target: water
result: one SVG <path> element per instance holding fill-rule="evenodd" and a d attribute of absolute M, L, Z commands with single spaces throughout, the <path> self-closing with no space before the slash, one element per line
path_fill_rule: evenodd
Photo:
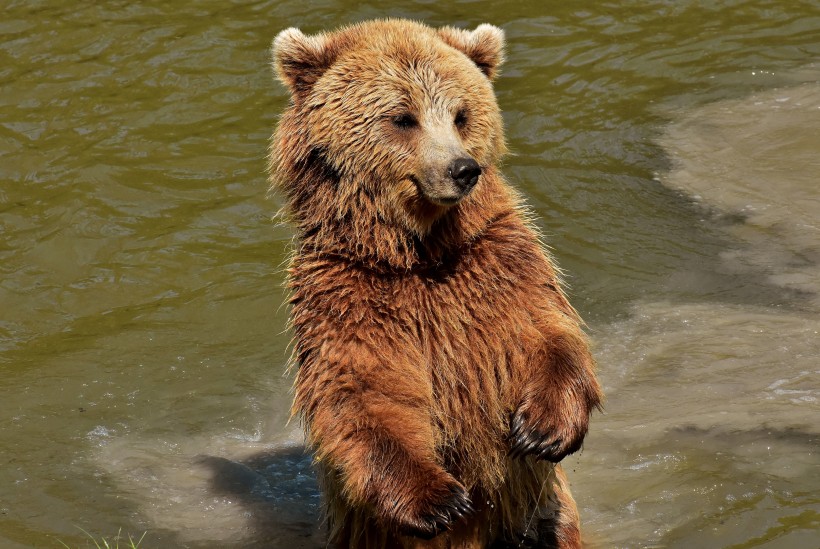
<path fill-rule="evenodd" d="M 571 283 L 573 301 L 589 322 L 607 394 L 606 414 L 595 416 L 584 452 L 566 461 L 592 547 L 650 547 L 817 548 L 820 544 L 818 357 L 820 353 L 820 196 L 817 179 L 820 148 L 820 3 L 729 1 L 708 7 L 698 2 L 547 3 L 435 2 L 394 5 L 341 2 L 200 2 L 187 6 L 156 2 L 71 4 L 54 1 L 4 2 L 0 24 L 0 418 L 0 547 L 85 546 L 82 528 L 99 536 L 147 532 L 142 547 L 314 547 L 318 495 L 294 424 L 287 425 L 289 379 L 283 375 L 288 342 L 282 268 L 292 233 L 271 220 L 280 200 L 266 197 L 265 156 L 269 134 L 287 97 L 271 80 L 267 48 L 275 32 L 292 25 L 310 32 L 385 14 L 422 19 L 433 25 L 494 23 L 508 32 L 508 61 L 496 86 L 512 151 L 504 172 L 528 196 Z"/>

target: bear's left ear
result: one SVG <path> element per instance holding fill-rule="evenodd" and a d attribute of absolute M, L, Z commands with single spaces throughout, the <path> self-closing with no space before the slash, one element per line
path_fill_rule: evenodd
<path fill-rule="evenodd" d="M 444 42 L 467 55 L 490 80 L 494 79 L 497 74 L 497 70 L 504 60 L 504 53 L 505 39 L 503 30 L 490 24 L 481 24 L 475 30 L 471 31 L 449 27 L 442 27 L 437 30 L 438 35 Z"/>
<path fill-rule="evenodd" d="M 289 28 L 280 32 L 275 38 L 272 46 L 273 68 L 279 80 L 287 86 L 294 98 L 304 98 L 318 79 L 332 64 L 338 56 L 339 48 L 334 46 L 334 41 L 332 35 L 320 34 L 309 36 L 305 35 L 298 28 Z"/>

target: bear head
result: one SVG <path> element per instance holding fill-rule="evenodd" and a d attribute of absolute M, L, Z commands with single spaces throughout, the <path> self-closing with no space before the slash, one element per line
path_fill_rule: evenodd
<path fill-rule="evenodd" d="M 407 20 L 377 20 L 346 27 L 335 32 L 308 36 L 294 27 L 283 31 L 273 40 L 273 66 L 278 77 L 291 93 L 291 103 L 281 119 L 272 147 L 271 164 L 274 181 L 288 194 L 290 208 L 302 225 L 308 209 L 323 218 L 360 220 L 370 214 L 377 222 L 400 226 L 423 238 L 437 221 L 473 200 L 505 151 L 502 120 L 491 84 L 503 59 L 504 38 L 502 30 L 486 23 L 471 31 L 447 27 L 436 29 Z"/>

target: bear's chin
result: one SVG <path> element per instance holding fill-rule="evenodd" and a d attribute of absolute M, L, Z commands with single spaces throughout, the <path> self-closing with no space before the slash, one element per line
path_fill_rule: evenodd
<path fill-rule="evenodd" d="M 467 196 L 445 197 L 425 197 L 432 205 L 446 210 L 460 203 Z"/>
<path fill-rule="evenodd" d="M 406 204 L 403 212 L 404 224 L 411 231 L 419 236 L 424 236 L 430 233 L 433 226 L 457 206 L 462 201 L 459 200 L 449 205 L 438 204 L 425 197 L 420 196 Z"/>

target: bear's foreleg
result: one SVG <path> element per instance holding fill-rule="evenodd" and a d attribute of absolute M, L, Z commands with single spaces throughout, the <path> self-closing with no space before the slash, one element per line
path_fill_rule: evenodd
<path fill-rule="evenodd" d="M 379 338 L 367 339 L 381 344 L 378 349 L 365 343 L 362 338 L 350 337 L 343 342 L 331 336 L 324 339 L 314 351 L 304 353 L 296 384 L 295 409 L 302 413 L 308 425 L 310 442 L 323 465 L 337 473 L 347 505 L 370 510 L 376 522 L 393 531 L 428 538 L 448 529 L 460 518 L 473 512 L 467 492 L 442 466 L 435 452 L 435 443 L 430 414 L 431 391 L 429 382 L 416 365 L 407 363 L 407 357 L 391 356 L 390 350 L 396 347 Z"/>
<path fill-rule="evenodd" d="M 573 317 L 557 310 L 540 326 L 541 340 L 528 368 L 523 374 L 522 391 L 517 408 L 512 416 L 510 437 L 512 457 L 531 455 L 556 463 L 566 456 L 579 450 L 588 428 L 589 418 L 592 409 L 600 406 L 602 399 L 601 389 L 594 373 L 594 361 L 590 353 L 585 335 Z"/>

